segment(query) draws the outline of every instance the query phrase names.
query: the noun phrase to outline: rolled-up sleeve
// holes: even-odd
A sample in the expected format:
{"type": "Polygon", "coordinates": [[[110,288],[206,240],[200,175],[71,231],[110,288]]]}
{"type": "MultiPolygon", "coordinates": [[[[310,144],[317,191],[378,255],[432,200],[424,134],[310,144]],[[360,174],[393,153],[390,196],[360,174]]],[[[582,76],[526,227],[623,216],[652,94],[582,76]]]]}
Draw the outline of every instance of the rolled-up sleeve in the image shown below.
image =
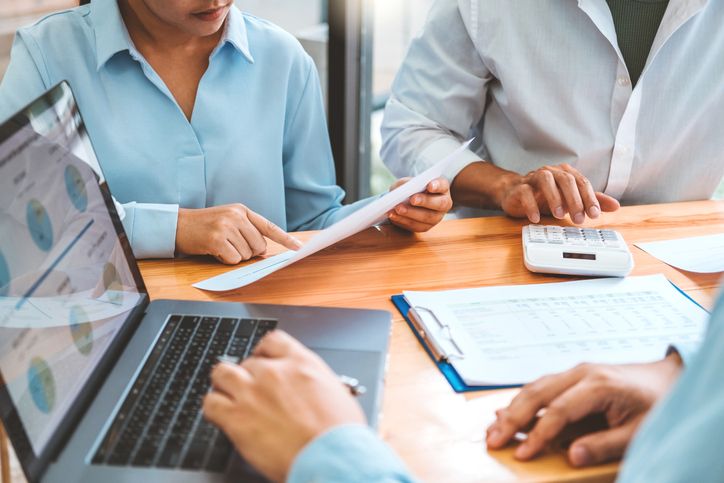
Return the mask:
{"type": "MultiPolygon", "coordinates": [[[[454,0],[437,0],[431,10],[422,34],[413,41],[393,85],[391,96],[386,106],[382,129],[383,142],[381,155],[385,163],[396,176],[407,176],[419,174],[459,146],[480,121],[485,108],[487,84],[493,78],[477,52],[461,13],[462,7],[454,0]]],[[[480,155],[468,149],[444,174],[451,180],[467,165],[481,159],[480,155]]]]}
{"type": "Polygon", "coordinates": [[[288,483],[360,482],[379,483],[383,482],[398,483],[410,483],[416,481],[392,450],[386,445],[367,427],[359,425],[348,425],[337,427],[320,436],[307,445],[295,459],[287,479],[288,483]]]}

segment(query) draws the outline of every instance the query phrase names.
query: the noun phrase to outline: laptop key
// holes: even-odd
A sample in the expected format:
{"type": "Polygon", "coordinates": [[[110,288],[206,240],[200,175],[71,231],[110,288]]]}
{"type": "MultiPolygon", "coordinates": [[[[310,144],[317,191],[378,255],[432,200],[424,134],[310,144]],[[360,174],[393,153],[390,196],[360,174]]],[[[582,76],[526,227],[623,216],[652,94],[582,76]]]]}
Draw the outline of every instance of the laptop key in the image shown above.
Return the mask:
{"type": "Polygon", "coordinates": [[[256,321],[251,319],[241,319],[237,328],[235,335],[243,337],[250,337],[253,333],[256,325],[256,321]]]}

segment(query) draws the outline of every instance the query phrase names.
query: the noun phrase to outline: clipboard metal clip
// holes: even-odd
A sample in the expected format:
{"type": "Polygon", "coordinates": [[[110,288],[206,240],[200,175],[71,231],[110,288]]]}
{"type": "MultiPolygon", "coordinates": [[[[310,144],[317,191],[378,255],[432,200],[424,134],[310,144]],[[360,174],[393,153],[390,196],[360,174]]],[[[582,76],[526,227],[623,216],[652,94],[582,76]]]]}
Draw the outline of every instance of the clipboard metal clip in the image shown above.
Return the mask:
{"type": "MultiPolygon", "coordinates": [[[[422,306],[415,306],[411,308],[414,315],[415,312],[425,312],[432,316],[439,328],[443,330],[445,336],[453,346],[457,352],[451,353],[446,352],[437,347],[431,347],[431,349],[435,349],[436,355],[440,360],[447,361],[453,359],[466,359],[464,354],[454,337],[450,326],[440,320],[433,310],[422,306]]],[[[437,345],[432,337],[425,337],[424,327],[420,327],[419,330],[423,338],[427,338],[432,346],[437,345]]],[[[419,320],[420,325],[423,325],[421,320],[419,320]]]]}

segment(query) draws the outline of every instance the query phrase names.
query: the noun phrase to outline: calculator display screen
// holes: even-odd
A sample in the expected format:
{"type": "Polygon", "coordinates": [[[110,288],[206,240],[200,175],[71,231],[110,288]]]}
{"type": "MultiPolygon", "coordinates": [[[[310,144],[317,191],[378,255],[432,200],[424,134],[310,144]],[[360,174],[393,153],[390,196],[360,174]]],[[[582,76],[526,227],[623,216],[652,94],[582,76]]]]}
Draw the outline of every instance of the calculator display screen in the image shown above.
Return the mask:
{"type": "Polygon", "coordinates": [[[566,259],[577,259],[592,260],[596,260],[596,255],[594,254],[578,253],[563,252],[563,258],[566,259]]]}

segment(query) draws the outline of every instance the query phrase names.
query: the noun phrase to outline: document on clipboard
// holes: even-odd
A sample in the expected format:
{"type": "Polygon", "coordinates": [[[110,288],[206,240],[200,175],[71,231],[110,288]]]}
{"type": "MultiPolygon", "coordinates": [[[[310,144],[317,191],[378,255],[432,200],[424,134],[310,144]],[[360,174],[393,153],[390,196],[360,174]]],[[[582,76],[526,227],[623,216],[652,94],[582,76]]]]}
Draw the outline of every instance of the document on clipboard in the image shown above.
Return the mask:
{"type": "Polygon", "coordinates": [[[453,385],[449,372],[454,372],[464,386],[482,388],[522,385],[546,374],[564,371],[582,362],[605,363],[628,363],[649,362],[663,358],[669,345],[680,343],[697,343],[703,337],[709,314],[661,275],[623,278],[613,278],[546,284],[478,288],[437,292],[404,292],[404,301],[409,309],[406,318],[420,340],[426,347],[453,385]]]}

